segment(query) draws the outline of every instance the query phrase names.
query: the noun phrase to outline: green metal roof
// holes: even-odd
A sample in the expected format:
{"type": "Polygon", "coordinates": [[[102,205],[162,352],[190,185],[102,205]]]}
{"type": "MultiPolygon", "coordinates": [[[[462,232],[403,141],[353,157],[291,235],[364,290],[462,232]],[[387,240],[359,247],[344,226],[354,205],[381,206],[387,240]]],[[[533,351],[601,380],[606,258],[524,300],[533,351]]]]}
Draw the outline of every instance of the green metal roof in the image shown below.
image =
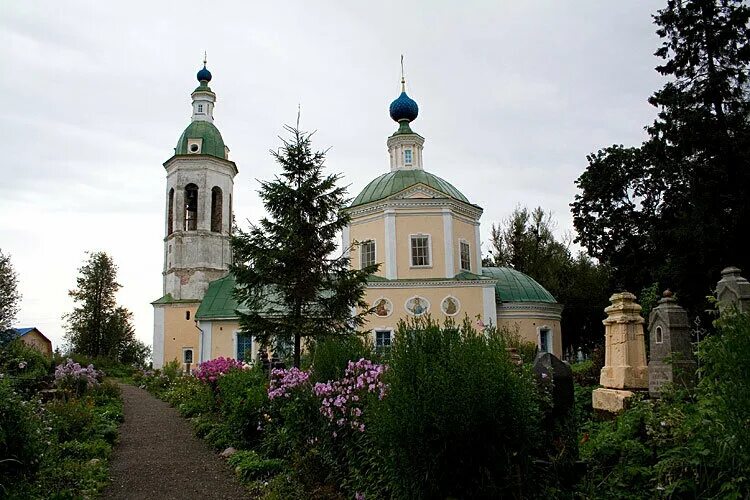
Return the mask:
{"type": "Polygon", "coordinates": [[[199,302],[199,300],[191,299],[174,299],[170,292],[156,300],[150,304],[164,304],[185,303],[194,303],[199,302]]]}
{"type": "Polygon", "coordinates": [[[408,188],[421,183],[434,189],[444,194],[448,197],[453,198],[466,203],[470,203],[467,198],[451,184],[439,177],[423,170],[415,169],[413,170],[396,170],[382,175],[370,182],[354,200],[350,206],[355,206],[381,200],[387,198],[408,188]]]}
{"type": "Polygon", "coordinates": [[[205,121],[192,121],[179,138],[175,151],[175,155],[184,155],[189,154],[188,147],[188,139],[202,139],[201,154],[217,157],[222,159],[226,159],[226,153],[224,141],[218,129],[211,122],[205,121]]]}
{"type": "Polygon", "coordinates": [[[507,267],[482,267],[482,275],[491,278],[497,279],[496,290],[496,300],[503,302],[539,302],[556,303],[555,299],[548,291],[532,278],[514,269],[507,267]]]}
{"type": "Polygon", "coordinates": [[[211,282],[195,315],[196,319],[206,319],[233,318],[238,316],[236,312],[238,305],[233,294],[235,286],[235,280],[232,275],[228,275],[223,278],[211,282]]]}

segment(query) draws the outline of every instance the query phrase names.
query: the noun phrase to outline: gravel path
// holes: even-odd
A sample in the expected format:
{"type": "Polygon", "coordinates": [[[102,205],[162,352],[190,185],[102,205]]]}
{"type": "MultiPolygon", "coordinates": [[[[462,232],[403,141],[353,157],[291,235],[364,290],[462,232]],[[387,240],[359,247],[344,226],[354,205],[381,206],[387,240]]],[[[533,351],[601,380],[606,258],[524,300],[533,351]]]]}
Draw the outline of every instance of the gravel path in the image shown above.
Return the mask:
{"type": "Polygon", "coordinates": [[[130,385],[122,385],[125,419],[120,428],[120,443],[116,448],[110,465],[111,483],[101,496],[106,499],[231,499],[248,498],[248,494],[241,487],[225,462],[201,440],[194,436],[188,421],[179,416],[178,412],[166,403],[157,399],[144,390],[130,385]]]}

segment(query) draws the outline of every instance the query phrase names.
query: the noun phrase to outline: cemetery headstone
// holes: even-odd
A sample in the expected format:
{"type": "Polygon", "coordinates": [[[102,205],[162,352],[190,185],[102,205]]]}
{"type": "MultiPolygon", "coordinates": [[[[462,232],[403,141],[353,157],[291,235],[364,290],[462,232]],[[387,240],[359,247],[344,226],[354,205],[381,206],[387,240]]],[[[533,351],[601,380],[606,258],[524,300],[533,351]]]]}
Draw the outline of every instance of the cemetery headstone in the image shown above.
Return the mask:
{"type": "Polygon", "coordinates": [[[672,383],[687,387],[693,385],[696,368],[696,363],[693,356],[687,312],[679,306],[671,291],[666,290],[658,304],[651,312],[649,316],[650,350],[650,358],[648,367],[649,377],[649,393],[651,397],[660,397],[662,386],[666,383],[672,383]]]}
{"type": "Polygon", "coordinates": [[[648,388],[648,370],[645,351],[645,343],[643,325],[646,321],[640,316],[641,306],[635,302],[636,296],[628,292],[614,293],[610,298],[611,305],[604,309],[608,316],[603,322],[605,326],[605,364],[601,371],[600,384],[605,387],[594,390],[592,394],[592,405],[596,409],[612,412],[624,410],[626,400],[634,394],[631,390],[644,390],[648,388]]]}
{"type": "Polygon", "coordinates": [[[741,271],[738,267],[728,267],[722,270],[722,275],[721,280],[717,283],[716,294],[720,312],[732,307],[736,307],[739,313],[750,313],[750,282],[740,275],[741,271]]]}

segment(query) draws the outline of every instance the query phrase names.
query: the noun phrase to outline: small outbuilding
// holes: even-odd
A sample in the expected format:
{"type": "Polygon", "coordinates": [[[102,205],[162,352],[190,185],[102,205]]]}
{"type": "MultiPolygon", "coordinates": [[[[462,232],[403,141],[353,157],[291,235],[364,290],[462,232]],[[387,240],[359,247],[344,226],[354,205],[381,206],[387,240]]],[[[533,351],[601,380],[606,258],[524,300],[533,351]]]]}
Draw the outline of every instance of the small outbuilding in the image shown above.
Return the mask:
{"type": "Polygon", "coordinates": [[[12,331],[15,335],[15,337],[20,339],[25,344],[38,350],[47,356],[52,357],[52,342],[35,327],[24,327],[22,328],[13,328],[12,331]]]}

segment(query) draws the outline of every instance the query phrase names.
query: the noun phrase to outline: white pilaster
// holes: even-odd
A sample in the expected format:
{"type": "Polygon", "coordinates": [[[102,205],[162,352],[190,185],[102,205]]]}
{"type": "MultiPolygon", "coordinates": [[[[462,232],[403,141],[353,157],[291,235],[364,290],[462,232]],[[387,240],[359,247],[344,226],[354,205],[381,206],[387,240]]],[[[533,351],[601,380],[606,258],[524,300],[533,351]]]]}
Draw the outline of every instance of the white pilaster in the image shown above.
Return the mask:
{"type": "Polygon", "coordinates": [[[480,228],[479,221],[476,221],[474,228],[475,232],[476,263],[476,274],[482,276],[482,260],[481,251],[480,228]]]}
{"type": "Polygon", "coordinates": [[[483,316],[482,321],[487,326],[497,324],[497,313],[495,295],[495,286],[488,286],[483,289],[483,316]]]}
{"type": "Polygon", "coordinates": [[[157,306],[154,307],[154,325],[153,348],[153,368],[161,368],[164,363],[164,312],[164,306],[157,306]]]}
{"type": "Polygon", "coordinates": [[[342,231],[342,252],[345,257],[350,258],[350,227],[348,224],[342,231]]]}
{"type": "Polygon", "coordinates": [[[397,270],[396,249],[397,245],[396,238],[395,209],[388,209],[384,211],[385,217],[385,274],[387,279],[397,279],[397,270]]]}
{"type": "Polygon", "coordinates": [[[212,359],[211,347],[212,345],[212,322],[208,321],[199,321],[198,326],[201,331],[200,346],[200,353],[199,362],[203,362],[212,359]]]}
{"type": "Polygon", "coordinates": [[[443,208],[442,210],[444,237],[444,248],[445,270],[445,276],[448,278],[453,278],[456,274],[455,269],[453,219],[453,214],[449,208],[443,208]]]}

